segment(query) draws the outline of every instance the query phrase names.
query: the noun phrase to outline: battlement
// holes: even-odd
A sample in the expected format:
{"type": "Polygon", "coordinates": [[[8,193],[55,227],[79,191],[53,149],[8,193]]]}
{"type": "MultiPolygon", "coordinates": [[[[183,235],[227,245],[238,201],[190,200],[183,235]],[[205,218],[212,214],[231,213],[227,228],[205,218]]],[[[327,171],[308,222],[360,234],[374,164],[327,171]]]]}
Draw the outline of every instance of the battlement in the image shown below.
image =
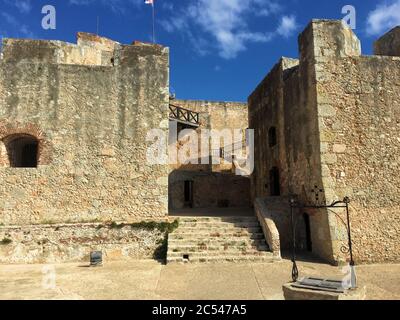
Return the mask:
{"type": "Polygon", "coordinates": [[[360,41],[353,31],[340,20],[314,19],[299,36],[299,41],[300,59],[303,60],[309,59],[313,62],[312,58],[331,57],[340,57],[361,56],[361,45],[360,41]]]}
{"type": "Polygon", "coordinates": [[[97,66],[107,66],[111,67],[120,64],[128,64],[132,62],[131,56],[135,53],[141,55],[162,55],[168,52],[168,48],[157,45],[135,41],[130,45],[124,45],[110,39],[89,33],[79,32],[77,35],[77,44],[59,41],[50,40],[15,39],[7,38],[3,39],[2,61],[15,63],[19,62],[40,63],[78,65],[97,66]]]}

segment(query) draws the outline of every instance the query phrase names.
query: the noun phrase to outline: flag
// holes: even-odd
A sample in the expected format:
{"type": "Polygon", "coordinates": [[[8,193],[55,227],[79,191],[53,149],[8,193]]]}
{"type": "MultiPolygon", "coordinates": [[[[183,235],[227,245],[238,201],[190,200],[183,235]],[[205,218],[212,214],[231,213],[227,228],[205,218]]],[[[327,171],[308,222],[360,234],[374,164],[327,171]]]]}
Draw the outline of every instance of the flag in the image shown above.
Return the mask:
{"type": "Polygon", "coordinates": [[[148,4],[152,6],[152,14],[153,28],[152,26],[153,32],[153,43],[155,43],[155,11],[154,0],[144,0],[145,4],[148,4]]]}

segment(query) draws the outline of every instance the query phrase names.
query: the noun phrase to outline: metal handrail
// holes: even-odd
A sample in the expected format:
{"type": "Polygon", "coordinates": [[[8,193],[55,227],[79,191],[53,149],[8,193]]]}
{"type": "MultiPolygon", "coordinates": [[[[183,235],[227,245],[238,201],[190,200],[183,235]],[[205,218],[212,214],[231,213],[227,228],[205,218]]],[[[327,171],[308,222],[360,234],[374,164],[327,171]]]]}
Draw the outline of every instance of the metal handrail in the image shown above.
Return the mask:
{"type": "Polygon", "coordinates": [[[188,124],[192,124],[196,126],[200,125],[199,124],[199,113],[192,111],[176,105],[170,103],[169,108],[170,112],[169,117],[172,120],[182,121],[188,124]]]}

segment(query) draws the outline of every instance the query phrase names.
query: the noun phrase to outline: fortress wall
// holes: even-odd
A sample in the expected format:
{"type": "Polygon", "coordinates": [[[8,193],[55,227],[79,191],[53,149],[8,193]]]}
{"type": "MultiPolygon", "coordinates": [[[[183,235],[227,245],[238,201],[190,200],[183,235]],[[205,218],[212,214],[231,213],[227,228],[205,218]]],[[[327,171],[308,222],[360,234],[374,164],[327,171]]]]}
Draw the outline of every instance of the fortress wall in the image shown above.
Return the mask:
{"type": "Polygon", "coordinates": [[[395,56],[399,57],[400,55],[400,26],[397,26],[388,32],[379,39],[374,43],[374,54],[376,55],[389,56],[395,56]]]}
{"type": "MultiPolygon", "coordinates": [[[[151,166],[146,160],[147,147],[153,142],[146,142],[146,136],[149,129],[162,127],[168,133],[169,73],[169,59],[168,48],[135,45],[122,47],[119,53],[120,63],[114,67],[59,64],[49,56],[40,49],[36,55],[32,52],[32,61],[25,58],[12,59],[10,54],[15,48],[5,48],[4,57],[0,64],[0,224],[8,225],[97,221],[134,221],[146,219],[161,220],[167,217],[168,187],[168,165],[151,166]],[[39,140],[39,168],[11,168],[5,144],[10,134],[31,134],[39,140]]],[[[23,46],[19,43],[18,52],[24,53],[23,46]]],[[[48,47],[53,48],[53,44],[49,42],[48,47]]],[[[33,47],[29,47],[30,52],[35,51],[33,47]]]]}
{"type": "MultiPolygon", "coordinates": [[[[400,133],[400,58],[394,57],[363,56],[352,58],[334,58],[318,63],[320,78],[317,85],[319,102],[324,105],[325,114],[320,120],[320,125],[326,138],[323,143],[326,162],[323,169],[326,173],[325,180],[325,191],[330,199],[348,196],[352,199],[351,214],[354,248],[357,261],[364,262],[398,262],[400,258],[400,246],[398,237],[400,233],[400,133]]],[[[338,241],[335,250],[339,251],[342,242],[338,241]]],[[[334,237],[338,240],[343,239],[340,234],[334,237]]]]}
{"type": "MultiPolygon", "coordinates": [[[[184,195],[184,185],[185,181],[193,181],[193,206],[196,208],[219,207],[227,206],[232,207],[248,207],[252,204],[249,199],[250,195],[250,182],[248,177],[236,176],[232,169],[232,163],[228,162],[221,162],[221,164],[209,165],[200,165],[191,164],[185,165],[179,164],[170,166],[169,188],[170,204],[170,209],[181,209],[185,206],[184,195]]],[[[209,158],[209,152],[207,149],[205,154],[201,154],[201,133],[202,129],[227,130],[231,133],[233,138],[232,143],[242,141],[242,137],[236,140],[233,136],[235,129],[241,129],[244,138],[244,132],[248,127],[248,112],[246,103],[205,101],[185,100],[172,100],[171,104],[199,113],[200,126],[196,130],[199,137],[198,143],[199,151],[199,164],[203,158],[211,162],[209,158]]],[[[223,140],[220,147],[223,147],[223,140]]],[[[180,150],[179,144],[177,149],[180,150]]]]}
{"type": "MultiPolygon", "coordinates": [[[[256,167],[252,179],[253,198],[269,196],[268,183],[270,166],[277,166],[280,171],[280,186],[282,196],[296,194],[301,203],[318,205],[331,203],[349,196],[352,200],[350,212],[352,221],[353,240],[356,262],[377,262],[398,261],[400,255],[398,243],[399,225],[399,197],[398,162],[400,141],[398,137],[399,125],[399,89],[400,57],[361,56],[361,45],[354,33],[339,21],[325,20],[313,20],[299,38],[300,60],[299,67],[293,66],[285,72],[281,62],[269,74],[249,98],[250,127],[256,129],[256,167]],[[272,125],[278,128],[278,147],[281,152],[268,148],[268,130],[272,125]]],[[[345,249],[347,242],[346,228],[333,211],[308,209],[304,210],[310,217],[311,236],[313,252],[332,262],[349,259],[345,249]]],[[[344,219],[344,210],[335,210],[344,219]]]]}
{"type": "Polygon", "coordinates": [[[202,127],[212,129],[248,129],[247,103],[233,102],[206,101],[200,100],[173,100],[172,103],[174,103],[190,110],[200,113],[200,121],[202,127]]]}

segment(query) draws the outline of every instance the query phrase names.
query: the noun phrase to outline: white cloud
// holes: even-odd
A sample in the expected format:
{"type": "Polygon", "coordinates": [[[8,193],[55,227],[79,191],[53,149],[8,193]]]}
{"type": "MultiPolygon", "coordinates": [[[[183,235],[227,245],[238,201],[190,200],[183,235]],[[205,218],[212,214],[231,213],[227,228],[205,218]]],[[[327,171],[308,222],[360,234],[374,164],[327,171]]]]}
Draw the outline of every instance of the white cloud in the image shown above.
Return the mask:
{"type": "Polygon", "coordinates": [[[100,3],[105,6],[108,6],[113,12],[122,13],[130,6],[134,6],[137,7],[145,3],[144,2],[143,0],[69,0],[69,3],[73,5],[81,5],[86,6],[90,5],[94,3],[100,3]]]}
{"type": "MultiPolygon", "coordinates": [[[[249,43],[264,43],[270,41],[273,37],[275,32],[257,31],[251,30],[248,23],[253,17],[260,16],[268,16],[281,10],[281,6],[271,0],[220,0],[216,1],[204,0],[192,1],[181,10],[176,11],[168,20],[163,20],[160,23],[168,33],[178,31],[188,36],[189,40],[198,50],[201,45],[203,53],[208,52],[213,49],[217,49],[219,54],[222,58],[229,59],[235,58],[239,53],[246,50],[249,43]],[[212,40],[205,40],[206,36],[212,40]]],[[[286,29],[291,30],[292,25],[288,25],[286,29]]]]}
{"type": "Polygon", "coordinates": [[[18,22],[16,18],[10,14],[6,12],[2,12],[1,15],[5,22],[6,22],[10,25],[14,27],[14,26],[18,25],[18,22]]]}
{"type": "Polygon", "coordinates": [[[275,2],[269,1],[260,1],[258,2],[261,7],[257,10],[256,14],[260,16],[270,16],[270,15],[279,13],[283,9],[281,5],[275,2]]]}
{"type": "Polygon", "coordinates": [[[31,0],[4,0],[4,1],[7,5],[14,6],[22,13],[28,13],[31,11],[32,7],[31,0]]]}
{"type": "Polygon", "coordinates": [[[378,5],[375,10],[371,11],[368,16],[367,23],[367,33],[370,35],[379,35],[400,24],[400,0],[391,1],[391,2],[378,5]]]}
{"type": "Polygon", "coordinates": [[[290,37],[297,29],[298,27],[296,20],[296,17],[292,15],[293,16],[283,16],[281,19],[280,25],[278,26],[277,31],[278,34],[286,38],[290,37]]]}
{"type": "Polygon", "coordinates": [[[32,8],[31,1],[29,0],[17,0],[15,1],[15,5],[20,11],[20,12],[24,13],[28,13],[30,12],[32,8]]]}
{"type": "Polygon", "coordinates": [[[162,8],[167,11],[173,11],[174,9],[174,4],[170,2],[162,2],[162,8]]]}
{"type": "Polygon", "coordinates": [[[9,37],[9,36],[18,37],[32,38],[36,38],[35,34],[32,32],[28,26],[24,24],[19,22],[14,16],[6,12],[2,12],[1,15],[2,20],[7,23],[8,27],[7,26],[7,30],[11,30],[11,32],[3,31],[3,35],[9,37]]]}

